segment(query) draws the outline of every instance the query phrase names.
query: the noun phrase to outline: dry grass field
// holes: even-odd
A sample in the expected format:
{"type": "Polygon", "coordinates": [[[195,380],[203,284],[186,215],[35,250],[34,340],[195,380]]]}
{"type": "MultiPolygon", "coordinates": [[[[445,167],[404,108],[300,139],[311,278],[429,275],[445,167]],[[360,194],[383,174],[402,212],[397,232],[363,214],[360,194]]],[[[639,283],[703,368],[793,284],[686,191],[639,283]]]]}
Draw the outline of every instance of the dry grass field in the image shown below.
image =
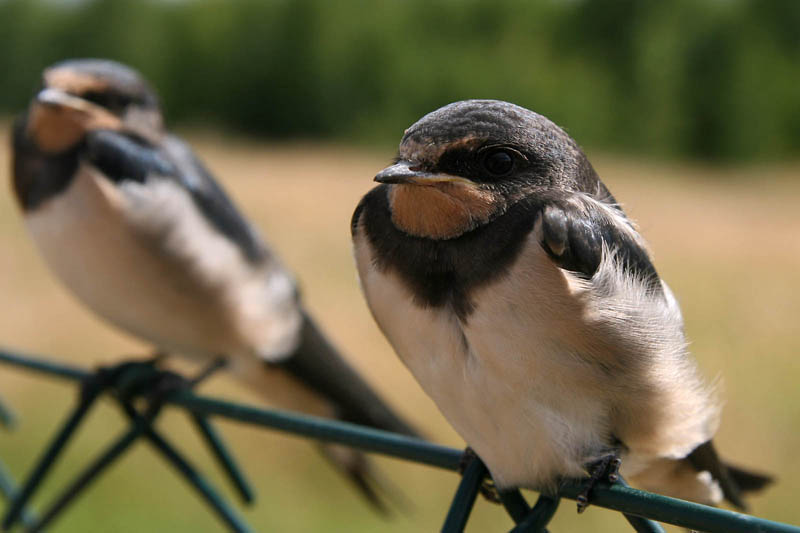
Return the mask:
{"type": "MultiPolygon", "coordinates": [[[[793,500],[800,491],[800,303],[800,165],[756,166],[741,169],[649,162],[592,154],[600,174],[650,240],[658,267],[682,303],[692,350],[706,376],[723,378],[725,406],[718,446],[729,459],[777,474],[779,483],[751,501],[755,515],[800,524],[800,510],[793,500]]],[[[439,442],[463,445],[403,368],[375,326],[360,295],[350,252],[348,222],[357,200],[372,186],[371,177],[392,158],[391,147],[378,154],[339,146],[261,144],[194,133],[190,139],[245,212],[297,274],[308,306],[354,363],[397,408],[439,442]]],[[[274,432],[227,423],[219,423],[257,488],[258,501],[243,513],[257,531],[430,531],[439,528],[458,479],[452,473],[377,457],[378,466],[402,488],[412,505],[386,521],[372,513],[306,442],[274,432]]],[[[148,346],[107,326],[81,307],[49,274],[27,237],[7,186],[9,162],[7,138],[0,138],[0,180],[6,182],[0,200],[0,346],[43,354],[86,366],[148,352],[148,346]]],[[[69,510],[52,532],[220,531],[222,527],[198,499],[146,445],[138,445],[69,510]]],[[[0,393],[23,417],[15,432],[0,432],[0,456],[18,478],[24,475],[76,397],[73,387],[0,366],[0,393]]],[[[94,412],[35,503],[44,505],[92,455],[122,431],[124,424],[109,401],[94,412]]],[[[550,528],[555,533],[629,531],[620,515],[597,508],[576,516],[573,502],[564,501],[550,528]]],[[[219,484],[226,484],[181,412],[169,410],[159,423],[219,484]]],[[[510,530],[511,522],[498,507],[479,501],[468,531],[495,532],[510,530]]],[[[259,401],[223,375],[206,384],[202,392],[252,402],[259,401]]]]}

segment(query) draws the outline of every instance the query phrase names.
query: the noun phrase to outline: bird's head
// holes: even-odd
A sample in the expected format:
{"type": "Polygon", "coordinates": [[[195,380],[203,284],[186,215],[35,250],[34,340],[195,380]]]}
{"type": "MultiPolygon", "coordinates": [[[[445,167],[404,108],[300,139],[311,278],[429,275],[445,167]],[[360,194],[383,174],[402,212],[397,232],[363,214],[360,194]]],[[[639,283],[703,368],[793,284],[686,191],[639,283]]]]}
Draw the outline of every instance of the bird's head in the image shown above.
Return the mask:
{"type": "Polygon", "coordinates": [[[158,138],[162,133],[162,118],[156,94],[138,72],[117,62],[99,59],[75,59],[57,63],[45,69],[42,75],[41,87],[32,99],[28,112],[26,129],[28,135],[43,152],[56,153],[70,149],[82,140],[88,131],[99,129],[111,129],[129,132],[148,139],[158,138]]]}
{"type": "Polygon", "coordinates": [[[388,192],[393,223],[400,229],[414,236],[438,239],[454,238],[492,220],[503,213],[512,205],[528,195],[555,189],[588,190],[599,183],[597,175],[576,143],[561,129],[545,117],[510,103],[491,100],[468,100],[447,105],[425,116],[405,131],[395,163],[376,174],[375,181],[390,185],[388,192]]]}

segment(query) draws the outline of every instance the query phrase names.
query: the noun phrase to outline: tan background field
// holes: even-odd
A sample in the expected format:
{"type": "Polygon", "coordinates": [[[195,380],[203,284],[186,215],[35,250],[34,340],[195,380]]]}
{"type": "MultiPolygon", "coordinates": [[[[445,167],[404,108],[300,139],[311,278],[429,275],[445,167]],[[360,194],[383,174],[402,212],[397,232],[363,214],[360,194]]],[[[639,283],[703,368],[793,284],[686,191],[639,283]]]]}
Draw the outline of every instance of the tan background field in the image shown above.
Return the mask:
{"type": "MultiPolygon", "coordinates": [[[[777,475],[779,483],[751,501],[755,515],[800,524],[800,509],[794,501],[800,490],[800,339],[800,210],[800,165],[752,166],[742,169],[648,162],[590,153],[600,174],[651,243],[657,266],[682,303],[691,347],[705,375],[723,379],[725,408],[717,445],[727,458],[777,475]]],[[[373,322],[359,292],[350,251],[348,221],[356,202],[372,186],[371,177],[392,158],[392,148],[369,152],[341,146],[255,144],[194,133],[189,138],[238,203],[301,280],[306,303],[348,357],[395,407],[437,441],[460,447],[464,445],[398,361],[373,322]]],[[[458,480],[452,473],[381,457],[375,460],[409,500],[389,521],[376,516],[303,440],[258,428],[219,423],[258,491],[257,504],[242,512],[257,531],[431,531],[439,528],[458,480]]],[[[106,326],[82,307],[49,274],[26,235],[7,185],[0,197],[0,346],[41,354],[89,367],[127,355],[145,355],[150,347],[106,326]]],[[[146,445],[140,444],[65,513],[52,532],[220,531],[222,527],[192,492],[146,445]]],[[[13,432],[0,431],[0,457],[18,479],[24,475],[76,399],[74,387],[6,367],[0,367],[0,393],[21,415],[21,425],[13,432]]],[[[124,429],[122,420],[109,401],[94,413],[35,502],[40,508],[101,448],[124,429]]],[[[572,501],[564,501],[550,528],[553,533],[629,531],[620,515],[596,507],[577,517],[572,501]]],[[[218,483],[226,485],[182,413],[170,409],[158,424],[218,483]]],[[[500,508],[479,500],[468,531],[506,532],[512,524],[500,508]]],[[[204,386],[204,393],[252,402],[260,402],[223,375],[204,386]]],[[[8,138],[0,138],[0,179],[8,182],[8,138]]]]}

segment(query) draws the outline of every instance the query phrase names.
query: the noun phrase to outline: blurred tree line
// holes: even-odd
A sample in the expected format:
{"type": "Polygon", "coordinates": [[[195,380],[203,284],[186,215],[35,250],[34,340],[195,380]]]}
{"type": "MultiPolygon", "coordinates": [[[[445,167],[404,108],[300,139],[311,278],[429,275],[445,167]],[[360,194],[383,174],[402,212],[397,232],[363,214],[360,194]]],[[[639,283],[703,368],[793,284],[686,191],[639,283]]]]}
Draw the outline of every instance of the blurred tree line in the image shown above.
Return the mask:
{"type": "Polygon", "coordinates": [[[564,127],[584,145],[635,152],[733,160],[796,156],[800,151],[800,0],[551,0],[533,3],[522,0],[237,0],[143,0],[0,0],[0,111],[13,112],[23,109],[42,67],[62,58],[88,56],[112,58],[131,64],[144,73],[160,91],[170,120],[186,123],[210,122],[241,131],[277,138],[292,137],[332,138],[370,142],[397,141],[403,129],[425,113],[453,100],[476,97],[506,99],[545,114],[564,127]]]}

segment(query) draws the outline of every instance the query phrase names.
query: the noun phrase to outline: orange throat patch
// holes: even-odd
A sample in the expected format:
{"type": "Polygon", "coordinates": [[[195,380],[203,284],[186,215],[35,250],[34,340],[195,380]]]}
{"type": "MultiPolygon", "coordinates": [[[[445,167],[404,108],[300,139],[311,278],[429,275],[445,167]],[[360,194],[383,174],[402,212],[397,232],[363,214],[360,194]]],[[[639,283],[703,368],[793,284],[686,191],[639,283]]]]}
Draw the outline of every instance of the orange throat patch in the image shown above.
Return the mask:
{"type": "Polygon", "coordinates": [[[495,193],[483,190],[476,186],[454,182],[440,183],[433,185],[399,184],[390,185],[389,200],[392,221],[397,228],[411,235],[441,240],[455,238],[489,221],[492,216],[504,208],[504,201],[495,193]]]}
{"type": "Polygon", "coordinates": [[[119,130],[121,126],[120,120],[110,113],[99,108],[93,113],[89,114],[66,107],[54,106],[32,103],[28,120],[27,132],[41,150],[51,153],[61,152],[77,144],[87,131],[94,128],[102,128],[119,130]]]}

